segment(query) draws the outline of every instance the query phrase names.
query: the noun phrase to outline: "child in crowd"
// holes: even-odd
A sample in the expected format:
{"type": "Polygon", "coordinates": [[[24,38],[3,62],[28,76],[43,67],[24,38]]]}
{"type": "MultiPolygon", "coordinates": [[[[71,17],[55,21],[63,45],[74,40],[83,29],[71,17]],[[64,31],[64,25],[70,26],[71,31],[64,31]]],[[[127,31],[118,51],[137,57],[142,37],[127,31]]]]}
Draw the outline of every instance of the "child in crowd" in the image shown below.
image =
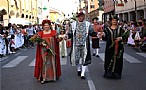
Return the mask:
{"type": "Polygon", "coordinates": [[[13,35],[11,35],[10,45],[10,49],[12,53],[16,53],[15,50],[15,44],[14,40],[15,36],[13,35]]]}
{"type": "Polygon", "coordinates": [[[60,33],[59,38],[63,39],[61,40],[63,41],[59,42],[60,50],[60,55],[63,59],[66,55],[67,57],[67,52],[66,43],[66,39],[67,39],[64,33],[64,30],[61,30],[60,33]]]}

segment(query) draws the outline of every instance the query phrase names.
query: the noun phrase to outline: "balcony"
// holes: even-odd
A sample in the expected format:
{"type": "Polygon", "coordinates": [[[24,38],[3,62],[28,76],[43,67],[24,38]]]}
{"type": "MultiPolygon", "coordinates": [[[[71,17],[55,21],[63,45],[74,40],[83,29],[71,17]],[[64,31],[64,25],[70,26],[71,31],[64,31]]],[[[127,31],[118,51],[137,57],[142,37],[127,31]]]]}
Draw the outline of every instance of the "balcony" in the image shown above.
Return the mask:
{"type": "Polygon", "coordinates": [[[117,6],[124,6],[124,3],[118,3],[117,6]]]}

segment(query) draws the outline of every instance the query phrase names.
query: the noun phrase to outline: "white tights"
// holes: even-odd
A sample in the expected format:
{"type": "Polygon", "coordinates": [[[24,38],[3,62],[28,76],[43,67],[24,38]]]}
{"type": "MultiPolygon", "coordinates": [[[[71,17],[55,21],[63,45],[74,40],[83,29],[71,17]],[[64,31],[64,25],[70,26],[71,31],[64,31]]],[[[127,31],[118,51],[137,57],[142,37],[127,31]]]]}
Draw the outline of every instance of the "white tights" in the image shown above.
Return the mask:
{"type": "Polygon", "coordinates": [[[78,65],[77,66],[77,71],[81,71],[81,76],[85,76],[86,67],[88,66],[78,65]]]}
{"type": "Polygon", "coordinates": [[[94,54],[99,55],[99,48],[95,48],[97,49],[93,49],[93,53],[96,53],[94,54]]]}

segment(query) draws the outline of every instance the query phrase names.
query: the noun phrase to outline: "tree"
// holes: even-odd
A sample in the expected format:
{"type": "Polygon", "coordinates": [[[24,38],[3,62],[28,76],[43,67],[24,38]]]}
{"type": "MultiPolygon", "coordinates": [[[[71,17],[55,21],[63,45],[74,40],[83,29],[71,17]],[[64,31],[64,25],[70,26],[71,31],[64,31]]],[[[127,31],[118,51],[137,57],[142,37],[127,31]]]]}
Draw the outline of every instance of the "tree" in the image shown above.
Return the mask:
{"type": "Polygon", "coordinates": [[[8,12],[4,9],[3,8],[0,12],[0,15],[6,15],[7,13],[8,12]]]}

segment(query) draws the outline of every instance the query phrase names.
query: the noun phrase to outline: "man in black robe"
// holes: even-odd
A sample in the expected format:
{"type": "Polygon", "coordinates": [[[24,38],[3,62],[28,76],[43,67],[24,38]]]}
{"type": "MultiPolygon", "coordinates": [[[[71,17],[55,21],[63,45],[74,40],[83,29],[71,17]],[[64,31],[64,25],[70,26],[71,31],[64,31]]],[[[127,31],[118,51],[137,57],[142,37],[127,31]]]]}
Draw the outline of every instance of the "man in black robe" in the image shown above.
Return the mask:
{"type": "Polygon", "coordinates": [[[104,68],[105,70],[104,77],[107,78],[121,79],[123,64],[123,57],[124,49],[124,45],[123,41],[127,39],[126,38],[130,35],[126,32],[125,34],[125,32],[122,28],[118,26],[118,20],[117,16],[112,16],[110,20],[111,20],[111,26],[107,27],[104,31],[103,35],[105,36],[106,42],[105,57],[104,68]]]}

